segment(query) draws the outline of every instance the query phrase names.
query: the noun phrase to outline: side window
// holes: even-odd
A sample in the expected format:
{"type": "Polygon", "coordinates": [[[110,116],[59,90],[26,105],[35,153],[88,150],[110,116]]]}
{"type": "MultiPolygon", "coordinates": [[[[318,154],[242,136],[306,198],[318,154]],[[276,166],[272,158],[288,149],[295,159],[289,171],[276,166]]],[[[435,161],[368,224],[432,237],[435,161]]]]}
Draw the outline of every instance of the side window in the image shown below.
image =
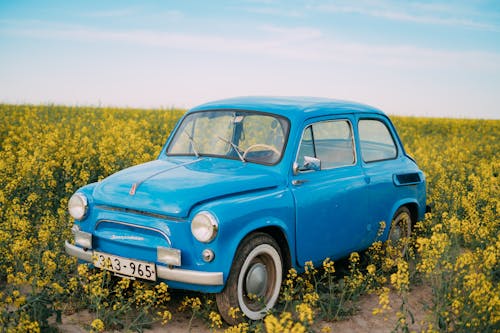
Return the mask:
{"type": "Polygon", "coordinates": [[[321,169],[329,169],[342,166],[346,166],[355,164],[355,151],[353,142],[352,129],[349,121],[344,120],[338,121],[324,121],[313,124],[307,127],[304,131],[297,159],[298,165],[304,165],[304,156],[318,158],[321,162],[321,169]]]}
{"type": "Polygon", "coordinates": [[[390,131],[384,123],[378,120],[372,119],[359,120],[358,126],[361,152],[362,157],[365,162],[369,162],[392,159],[396,158],[397,154],[397,149],[390,131]]]}

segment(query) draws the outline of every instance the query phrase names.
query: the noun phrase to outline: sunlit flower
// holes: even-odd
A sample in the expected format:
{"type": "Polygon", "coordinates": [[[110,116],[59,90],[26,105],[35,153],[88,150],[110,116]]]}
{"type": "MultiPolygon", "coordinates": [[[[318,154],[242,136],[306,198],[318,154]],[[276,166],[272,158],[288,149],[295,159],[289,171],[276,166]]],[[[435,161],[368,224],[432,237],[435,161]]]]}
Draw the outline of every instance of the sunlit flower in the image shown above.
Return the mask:
{"type": "Polygon", "coordinates": [[[94,332],[103,332],[105,328],[105,326],[102,320],[97,318],[98,319],[94,319],[91,324],[91,331],[94,332]]]}

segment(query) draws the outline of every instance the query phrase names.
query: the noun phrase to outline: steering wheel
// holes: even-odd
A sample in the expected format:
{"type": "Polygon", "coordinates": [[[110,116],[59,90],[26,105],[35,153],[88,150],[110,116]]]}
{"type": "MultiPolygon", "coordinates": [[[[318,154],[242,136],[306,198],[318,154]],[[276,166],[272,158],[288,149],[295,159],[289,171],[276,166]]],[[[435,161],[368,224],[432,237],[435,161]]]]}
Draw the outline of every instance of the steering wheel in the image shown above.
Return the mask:
{"type": "Polygon", "coordinates": [[[274,153],[279,156],[280,154],[280,152],[273,146],[265,144],[256,144],[249,146],[244,152],[242,156],[243,156],[243,159],[246,159],[247,154],[252,150],[259,147],[264,148],[265,148],[272,151],[274,153]]]}

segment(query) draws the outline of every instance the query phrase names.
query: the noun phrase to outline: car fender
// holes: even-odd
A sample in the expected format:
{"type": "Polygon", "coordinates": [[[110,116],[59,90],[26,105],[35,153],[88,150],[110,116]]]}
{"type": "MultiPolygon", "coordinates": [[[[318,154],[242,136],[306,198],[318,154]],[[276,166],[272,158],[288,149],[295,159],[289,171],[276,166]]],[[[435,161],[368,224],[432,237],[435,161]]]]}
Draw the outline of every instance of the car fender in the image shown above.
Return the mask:
{"type": "MultiPolygon", "coordinates": [[[[417,210],[420,211],[420,206],[418,202],[418,201],[413,198],[404,198],[395,202],[390,211],[390,215],[387,218],[386,223],[386,227],[382,236],[382,240],[386,241],[388,237],[394,215],[399,208],[403,206],[413,205],[417,206],[417,210]]],[[[415,222],[417,221],[412,221],[415,222]]]]}
{"type": "Polygon", "coordinates": [[[233,254],[233,259],[238,247],[246,237],[255,232],[262,232],[270,234],[282,247],[282,252],[286,249],[287,253],[282,253],[282,260],[285,265],[292,264],[295,262],[295,254],[293,250],[296,247],[292,246],[295,240],[295,230],[289,228],[289,225],[284,221],[271,216],[262,218],[253,221],[246,227],[237,233],[235,239],[240,240],[234,249],[233,254]],[[283,236],[283,238],[279,238],[275,237],[276,231],[279,231],[283,236]],[[287,256],[291,256],[287,259],[291,261],[286,264],[287,256]]]}
{"type": "MultiPolygon", "coordinates": [[[[281,188],[224,198],[198,206],[193,211],[192,218],[197,212],[208,211],[216,216],[219,223],[217,236],[211,244],[196,243],[193,250],[199,252],[208,247],[214,251],[215,255],[219,260],[214,261],[218,270],[223,272],[225,283],[237,250],[243,239],[253,232],[267,230],[274,228],[281,231],[284,236],[288,252],[294,262],[295,227],[294,229],[295,218],[292,197],[287,188],[281,188]]],[[[280,243],[284,240],[276,240],[280,243]]]]}

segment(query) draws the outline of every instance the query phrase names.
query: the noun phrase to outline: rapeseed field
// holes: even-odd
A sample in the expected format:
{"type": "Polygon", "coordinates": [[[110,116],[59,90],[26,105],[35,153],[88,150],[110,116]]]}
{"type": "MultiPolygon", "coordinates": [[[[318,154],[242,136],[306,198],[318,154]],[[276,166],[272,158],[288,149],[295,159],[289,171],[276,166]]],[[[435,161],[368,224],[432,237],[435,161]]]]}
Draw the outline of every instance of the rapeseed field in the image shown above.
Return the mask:
{"type": "MultiPolygon", "coordinates": [[[[427,175],[429,201],[433,211],[415,229],[405,258],[399,258],[392,247],[376,241],[366,253],[352,253],[341,268],[327,258],[319,268],[307,262],[304,275],[290,269],[283,284],[280,301],[275,311],[258,322],[246,322],[230,327],[224,326],[211,296],[187,296],[172,308],[168,286],[163,283],[155,285],[111,277],[109,273],[91,270],[64,253],[64,241],[70,239],[72,222],[67,211],[67,201],[77,188],[105,177],[126,167],[155,159],[183,110],[150,110],[44,105],[0,105],[0,332],[29,332],[56,331],[55,325],[64,314],[87,310],[93,316],[86,328],[93,332],[118,330],[139,332],[156,321],[168,325],[174,314],[184,310],[193,318],[202,318],[210,331],[218,329],[228,332],[328,332],[329,328],[319,323],[343,319],[356,312],[359,297],[368,293],[377,293],[380,305],[372,311],[374,316],[383,316],[388,309],[397,308],[397,325],[387,331],[408,332],[413,316],[406,303],[414,285],[424,284],[432,288],[432,298],[426,306],[428,315],[421,326],[424,332],[500,332],[500,326],[500,227],[500,121],[401,117],[392,118],[408,151],[427,175]],[[397,302],[388,298],[389,292],[398,294],[397,302]]],[[[386,226],[386,221],[380,221],[381,232],[386,226]]],[[[239,310],[233,309],[230,315],[237,316],[239,310]]]]}

